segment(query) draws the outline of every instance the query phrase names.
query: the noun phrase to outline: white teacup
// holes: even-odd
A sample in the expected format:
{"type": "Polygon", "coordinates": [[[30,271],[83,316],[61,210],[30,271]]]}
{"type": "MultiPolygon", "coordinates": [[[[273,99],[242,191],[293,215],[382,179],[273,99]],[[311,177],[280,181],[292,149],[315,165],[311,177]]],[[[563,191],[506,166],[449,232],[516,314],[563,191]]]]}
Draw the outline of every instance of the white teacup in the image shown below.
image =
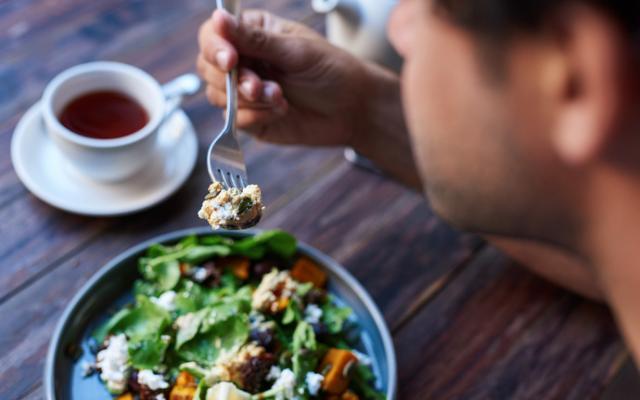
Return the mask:
{"type": "Polygon", "coordinates": [[[154,78],[144,71],[131,65],[114,62],[92,62],[75,66],[57,75],[46,87],[42,99],[42,114],[48,133],[57,147],[75,169],[90,178],[102,181],[117,181],[125,179],[140,171],[152,157],[156,149],[156,141],[161,124],[170,113],[178,107],[183,93],[167,93],[154,78]],[[83,136],[68,129],[60,122],[58,117],[64,107],[72,100],[83,94],[101,90],[107,90],[119,92],[132,98],[146,110],[148,117],[148,123],[138,131],[123,137],[108,139],[100,139],[83,136]]]}

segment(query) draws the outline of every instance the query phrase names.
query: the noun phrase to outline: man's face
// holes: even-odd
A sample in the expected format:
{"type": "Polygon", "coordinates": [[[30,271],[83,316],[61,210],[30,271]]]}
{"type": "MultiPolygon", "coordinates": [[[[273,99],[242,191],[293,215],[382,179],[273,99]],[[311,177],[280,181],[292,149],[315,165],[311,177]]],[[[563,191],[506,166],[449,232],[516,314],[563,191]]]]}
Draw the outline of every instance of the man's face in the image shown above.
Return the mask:
{"type": "Polygon", "coordinates": [[[504,62],[508,65],[503,79],[491,79],[486,61],[480,57],[479,43],[470,32],[456,26],[434,10],[433,4],[427,0],[401,0],[395,10],[389,25],[389,34],[393,44],[405,60],[402,81],[404,107],[416,157],[429,199],[435,211],[450,222],[464,229],[483,233],[527,236],[553,240],[549,231],[571,229],[563,204],[570,202],[566,195],[571,190],[563,190],[572,175],[564,173],[550,151],[546,133],[553,110],[544,103],[545,94],[535,75],[536,60],[517,46],[507,46],[504,62]]]}

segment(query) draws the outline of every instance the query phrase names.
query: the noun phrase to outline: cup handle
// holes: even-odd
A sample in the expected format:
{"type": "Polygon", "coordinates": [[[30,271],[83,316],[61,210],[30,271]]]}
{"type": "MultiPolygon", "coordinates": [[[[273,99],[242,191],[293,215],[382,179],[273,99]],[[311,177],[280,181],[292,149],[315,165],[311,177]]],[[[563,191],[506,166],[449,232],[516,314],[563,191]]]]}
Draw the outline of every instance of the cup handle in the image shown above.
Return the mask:
{"type": "Polygon", "coordinates": [[[181,75],[162,85],[162,90],[166,101],[166,105],[163,120],[165,120],[173,114],[180,106],[185,96],[191,96],[198,92],[201,86],[201,81],[199,77],[191,72],[187,74],[181,75]]]}

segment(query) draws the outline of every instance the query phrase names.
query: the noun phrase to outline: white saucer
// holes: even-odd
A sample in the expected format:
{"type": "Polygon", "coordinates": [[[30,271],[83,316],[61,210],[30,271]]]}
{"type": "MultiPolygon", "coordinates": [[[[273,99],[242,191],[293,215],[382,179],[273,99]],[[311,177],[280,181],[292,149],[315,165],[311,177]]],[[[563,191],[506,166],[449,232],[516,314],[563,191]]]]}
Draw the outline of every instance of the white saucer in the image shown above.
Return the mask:
{"type": "Polygon", "coordinates": [[[155,205],[174,193],[188,178],[196,162],[198,145],[195,131],[187,115],[181,110],[177,110],[160,129],[156,154],[150,162],[141,172],[126,180],[114,183],[107,183],[95,181],[75,171],[54,145],[45,130],[40,111],[40,104],[36,103],[27,111],[19,122],[12,137],[11,150],[12,163],[19,178],[32,193],[46,203],[72,213],[94,216],[112,216],[132,213],[155,205]]]}

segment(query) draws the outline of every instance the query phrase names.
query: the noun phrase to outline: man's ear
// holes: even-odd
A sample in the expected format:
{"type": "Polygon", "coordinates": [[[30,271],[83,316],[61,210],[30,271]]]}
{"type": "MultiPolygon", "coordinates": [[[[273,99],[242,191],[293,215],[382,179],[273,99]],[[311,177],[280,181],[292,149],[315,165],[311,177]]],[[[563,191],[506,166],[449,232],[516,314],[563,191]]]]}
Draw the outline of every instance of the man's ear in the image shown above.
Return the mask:
{"type": "Polygon", "coordinates": [[[633,91],[628,86],[633,79],[632,71],[633,57],[630,41],[612,19],[593,7],[586,5],[572,5],[563,10],[562,18],[557,21],[559,29],[558,41],[559,51],[557,55],[562,58],[563,73],[559,74],[560,79],[555,79],[558,109],[554,116],[555,121],[551,133],[551,142],[559,157],[568,164],[578,165],[591,162],[604,152],[618,131],[630,102],[629,95],[633,91]]]}

